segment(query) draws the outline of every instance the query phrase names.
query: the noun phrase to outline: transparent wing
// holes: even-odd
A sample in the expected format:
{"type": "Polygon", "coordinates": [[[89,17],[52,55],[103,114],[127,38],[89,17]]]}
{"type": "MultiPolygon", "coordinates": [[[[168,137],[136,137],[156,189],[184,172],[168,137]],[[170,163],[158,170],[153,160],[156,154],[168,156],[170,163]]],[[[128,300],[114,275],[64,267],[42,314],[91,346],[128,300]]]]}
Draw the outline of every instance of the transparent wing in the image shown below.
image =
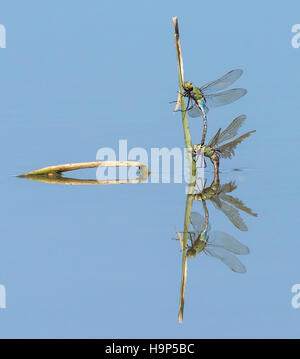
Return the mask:
{"type": "Polygon", "coordinates": [[[233,237],[226,233],[218,231],[214,231],[210,234],[209,239],[209,244],[214,247],[221,247],[233,253],[241,255],[241,254],[245,255],[249,253],[250,251],[248,247],[241,243],[233,237]]]}
{"type": "Polygon", "coordinates": [[[225,201],[231,204],[238,209],[243,211],[249,214],[250,215],[257,217],[259,215],[256,213],[252,212],[252,210],[246,206],[244,204],[241,200],[232,196],[225,194],[221,193],[223,194],[220,194],[220,198],[225,201]]]}
{"type": "Polygon", "coordinates": [[[222,211],[225,215],[231,222],[233,225],[242,231],[247,231],[248,229],[242,218],[240,216],[238,210],[225,202],[221,201],[219,197],[213,197],[211,200],[214,206],[218,209],[222,211]]]}
{"type": "Polygon", "coordinates": [[[198,238],[199,234],[198,232],[189,232],[189,235],[188,236],[190,241],[193,242],[198,238]]]}
{"type": "Polygon", "coordinates": [[[246,89],[238,88],[234,88],[236,89],[232,89],[215,94],[209,95],[204,95],[207,107],[216,107],[221,106],[232,103],[245,95],[246,95],[247,91],[246,89]]]}
{"type": "Polygon", "coordinates": [[[237,187],[236,183],[234,182],[236,181],[229,181],[231,182],[222,185],[219,189],[219,193],[228,193],[234,191],[237,187]]]}
{"type": "Polygon", "coordinates": [[[200,89],[203,93],[203,94],[207,93],[206,94],[222,90],[228,87],[233,84],[236,80],[240,78],[243,72],[243,70],[239,69],[234,69],[236,70],[232,70],[220,78],[214,81],[208,83],[201,87],[200,89]]]}
{"type": "MultiPolygon", "coordinates": [[[[191,223],[196,233],[197,232],[202,232],[204,228],[204,224],[205,222],[204,218],[200,213],[196,212],[191,212],[191,223]]],[[[207,231],[211,230],[210,229],[210,226],[208,223],[207,231]]]]}
{"type": "Polygon", "coordinates": [[[214,147],[215,146],[220,142],[218,140],[221,132],[221,128],[219,128],[219,129],[212,139],[210,141],[208,144],[208,146],[214,147]]]}
{"type": "Polygon", "coordinates": [[[238,131],[245,121],[246,119],[246,115],[241,115],[233,120],[227,128],[223,131],[222,132],[219,137],[218,140],[217,144],[219,144],[236,136],[238,131]]]}
{"type": "Polygon", "coordinates": [[[233,271],[239,273],[244,273],[246,272],[246,268],[236,256],[227,251],[223,248],[218,247],[214,247],[207,245],[204,250],[204,252],[208,255],[216,258],[220,260],[221,261],[233,271]]]}
{"type": "MultiPolygon", "coordinates": [[[[202,112],[199,108],[197,104],[193,102],[193,104],[191,108],[187,111],[189,116],[193,118],[197,117],[201,117],[202,116],[202,112]]],[[[208,107],[204,104],[204,110],[206,114],[209,111],[208,107]]]]}
{"type": "Polygon", "coordinates": [[[216,149],[220,154],[221,157],[224,158],[232,158],[234,155],[234,150],[238,144],[242,142],[245,138],[249,137],[252,133],[257,132],[254,130],[247,133],[228,143],[227,143],[216,149]]]}

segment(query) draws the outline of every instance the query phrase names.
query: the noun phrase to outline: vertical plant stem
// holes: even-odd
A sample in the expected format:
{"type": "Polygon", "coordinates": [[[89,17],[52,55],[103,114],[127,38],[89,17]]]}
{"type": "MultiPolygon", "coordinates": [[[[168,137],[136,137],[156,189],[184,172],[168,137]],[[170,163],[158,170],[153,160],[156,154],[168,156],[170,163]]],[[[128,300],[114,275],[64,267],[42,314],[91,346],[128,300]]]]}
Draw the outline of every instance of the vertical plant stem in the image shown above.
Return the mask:
{"type": "Polygon", "coordinates": [[[188,120],[187,115],[186,106],[183,94],[184,93],[183,86],[184,79],[183,78],[183,65],[181,48],[180,41],[178,22],[177,17],[174,17],[173,20],[174,27],[175,45],[176,49],[178,70],[179,84],[179,91],[182,120],[184,134],[185,144],[187,151],[188,160],[190,167],[190,171],[191,176],[187,194],[185,211],[184,230],[183,235],[182,266],[181,284],[180,293],[180,304],[178,317],[180,324],[183,320],[183,316],[184,304],[185,293],[187,274],[187,256],[186,251],[188,240],[188,235],[190,223],[190,218],[192,209],[193,201],[193,189],[195,185],[196,179],[196,164],[193,158],[192,153],[192,141],[190,133],[188,120]]]}
{"type": "Polygon", "coordinates": [[[181,49],[179,32],[178,21],[177,17],[173,18],[174,29],[175,45],[177,57],[178,72],[179,82],[179,91],[181,110],[184,135],[185,143],[187,151],[189,163],[191,164],[191,169],[194,177],[196,174],[196,164],[192,156],[192,143],[187,115],[186,106],[183,94],[184,93],[183,86],[183,71],[184,73],[183,67],[182,54],[181,49]]]}

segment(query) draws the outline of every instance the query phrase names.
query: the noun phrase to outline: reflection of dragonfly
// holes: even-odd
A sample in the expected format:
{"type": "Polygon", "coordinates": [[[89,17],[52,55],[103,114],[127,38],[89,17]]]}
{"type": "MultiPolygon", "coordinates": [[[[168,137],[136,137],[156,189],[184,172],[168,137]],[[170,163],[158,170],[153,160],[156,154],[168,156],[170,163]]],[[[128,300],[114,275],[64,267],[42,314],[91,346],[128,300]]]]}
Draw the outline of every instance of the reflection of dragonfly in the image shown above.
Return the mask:
{"type": "Polygon", "coordinates": [[[247,226],[239,214],[239,210],[240,210],[253,216],[258,217],[257,213],[253,213],[251,209],[244,205],[244,203],[239,199],[232,196],[228,194],[234,191],[237,187],[236,183],[233,181],[220,186],[218,172],[214,175],[214,179],[211,186],[204,188],[201,192],[194,195],[194,199],[198,201],[204,201],[209,200],[213,203],[214,207],[223,212],[228,219],[233,223],[233,225],[242,231],[246,231],[248,230],[247,226]]]}
{"type": "Polygon", "coordinates": [[[233,237],[223,232],[215,231],[210,234],[210,226],[198,212],[191,212],[191,223],[195,232],[189,232],[191,246],[188,246],[187,253],[187,257],[196,257],[197,254],[203,252],[208,255],[217,258],[230,268],[233,272],[246,273],[246,268],[234,254],[241,255],[245,255],[250,252],[248,247],[242,244],[233,237]]]}
{"type": "Polygon", "coordinates": [[[255,132],[256,130],[250,131],[227,143],[221,146],[218,146],[222,143],[236,136],[239,129],[242,125],[246,119],[246,115],[241,115],[233,120],[230,124],[225,130],[221,132],[221,127],[207,145],[200,144],[193,146],[193,152],[198,156],[201,154],[207,157],[209,157],[214,165],[215,169],[218,169],[219,165],[219,157],[231,159],[234,155],[234,150],[238,144],[255,132]]]}
{"type": "Polygon", "coordinates": [[[234,83],[242,74],[243,70],[237,69],[229,72],[222,77],[199,88],[195,86],[192,82],[184,82],[183,86],[184,92],[183,96],[188,97],[187,110],[190,117],[198,117],[203,116],[204,126],[201,144],[204,144],[206,133],[206,114],[208,111],[209,107],[217,107],[232,103],[242,97],[247,93],[247,89],[237,88],[215,93],[216,92],[225,89],[234,83]]]}

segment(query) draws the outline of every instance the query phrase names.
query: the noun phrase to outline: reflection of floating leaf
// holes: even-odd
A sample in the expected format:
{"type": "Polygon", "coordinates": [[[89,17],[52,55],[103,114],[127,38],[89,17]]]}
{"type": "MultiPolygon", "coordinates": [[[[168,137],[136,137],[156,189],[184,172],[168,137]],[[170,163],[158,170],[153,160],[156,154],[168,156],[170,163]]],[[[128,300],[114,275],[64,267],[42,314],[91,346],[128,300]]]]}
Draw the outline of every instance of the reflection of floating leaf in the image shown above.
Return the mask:
{"type": "Polygon", "coordinates": [[[51,183],[55,184],[72,185],[101,185],[122,184],[132,184],[144,182],[147,178],[148,176],[145,178],[138,177],[140,178],[133,180],[111,180],[101,181],[85,179],[70,178],[64,177],[52,177],[41,175],[29,175],[25,177],[22,177],[30,180],[34,180],[38,182],[51,183]]]}
{"type": "Polygon", "coordinates": [[[60,165],[47,167],[37,170],[18,176],[19,177],[46,183],[52,183],[70,185],[98,185],[119,184],[138,183],[146,181],[150,174],[149,170],[143,163],[135,161],[96,161],[94,162],[89,162],[69,164],[60,165]],[[97,167],[138,167],[140,171],[138,178],[133,180],[106,180],[102,181],[85,179],[68,178],[60,176],[62,172],[78,170],[79,169],[95,168],[97,167]]]}

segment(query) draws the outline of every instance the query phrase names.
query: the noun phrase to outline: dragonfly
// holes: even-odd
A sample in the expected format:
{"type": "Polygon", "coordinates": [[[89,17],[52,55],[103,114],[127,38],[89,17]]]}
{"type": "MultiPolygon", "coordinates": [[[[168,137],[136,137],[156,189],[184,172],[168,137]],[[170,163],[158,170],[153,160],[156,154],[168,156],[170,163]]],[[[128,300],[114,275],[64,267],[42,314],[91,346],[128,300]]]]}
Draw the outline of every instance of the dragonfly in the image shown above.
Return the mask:
{"type": "Polygon", "coordinates": [[[258,217],[258,214],[253,212],[250,208],[245,205],[240,199],[228,194],[232,192],[237,188],[236,182],[232,181],[222,185],[220,185],[219,177],[219,173],[217,172],[214,177],[212,184],[208,187],[204,188],[201,192],[194,194],[194,199],[203,203],[208,200],[211,201],[214,207],[222,212],[230,221],[235,227],[242,231],[247,231],[248,228],[243,219],[240,215],[239,211],[242,211],[254,217],[258,217]]]}
{"type": "Polygon", "coordinates": [[[234,272],[241,273],[246,273],[246,268],[242,263],[235,255],[246,255],[250,253],[249,248],[241,243],[229,234],[218,231],[211,232],[211,228],[208,223],[207,218],[203,218],[199,212],[191,212],[191,222],[194,232],[189,232],[189,237],[191,244],[187,250],[187,258],[193,258],[200,253],[203,252],[207,255],[215,258],[221,261],[234,272]]]}
{"type": "Polygon", "coordinates": [[[225,105],[233,102],[247,94],[247,90],[242,88],[236,88],[220,92],[219,91],[225,89],[231,85],[241,77],[243,70],[239,69],[236,69],[229,72],[217,80],[210,82],[200,87],[196,87],[192,82],[184,82],[183,85],[184,93],[183,95],[188,98],[187,110],[190,117],[203,117],[203,134],[201,144],[204,144],[207,130],[207,126],[206,115],[210,107],[216,107],[225,105]]]}
{"type": "Polygon", "coordinates": [[[252,133],[257,132],[254,130],[250,131],[227,143],[221,146],[219,145],[224,142],[236,136],[240,128],[246,120],[246,115],[241,115],[233,120],[230,124],[224,131],[220,128],[207,145],[202,144],[194,145],[193,148],[193,152],[196,157],[196,162],[200,155],[210,158],[210,159],[213,164],[216,172],[219,168],[219,158],[232,158],[235,154],[234,150],[238,144],[242,142],[245,138],[249,137],[252,133]]]}

